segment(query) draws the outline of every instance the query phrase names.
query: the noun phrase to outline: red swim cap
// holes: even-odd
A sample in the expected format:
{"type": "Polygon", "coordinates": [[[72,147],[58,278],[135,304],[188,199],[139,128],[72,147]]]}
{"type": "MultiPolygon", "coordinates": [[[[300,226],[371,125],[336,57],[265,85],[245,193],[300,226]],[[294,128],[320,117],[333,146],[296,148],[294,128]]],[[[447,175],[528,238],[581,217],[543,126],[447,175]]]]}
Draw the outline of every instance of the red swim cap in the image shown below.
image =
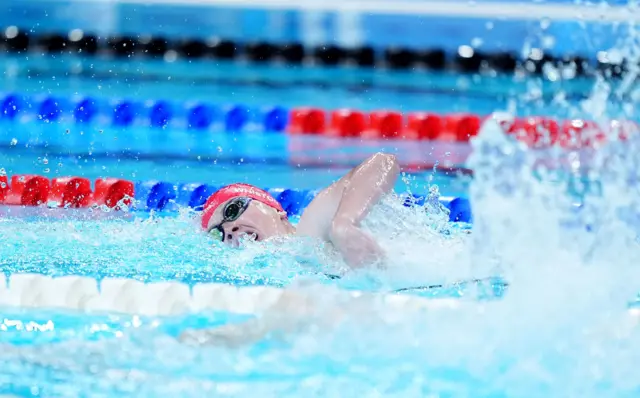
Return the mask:
{"type": "Polygon", "coordinates": [[[209,222],[215,211],[220,205],[235,197],[247,197],[267,205],[279,211],[284,211],[282,205],[266,191],[248,184],[236,183],[238,184],[232,184],[222,188],[210,196],[205,204],[202,216],[202,228],[206,230],[208,226],[209,222]]]}

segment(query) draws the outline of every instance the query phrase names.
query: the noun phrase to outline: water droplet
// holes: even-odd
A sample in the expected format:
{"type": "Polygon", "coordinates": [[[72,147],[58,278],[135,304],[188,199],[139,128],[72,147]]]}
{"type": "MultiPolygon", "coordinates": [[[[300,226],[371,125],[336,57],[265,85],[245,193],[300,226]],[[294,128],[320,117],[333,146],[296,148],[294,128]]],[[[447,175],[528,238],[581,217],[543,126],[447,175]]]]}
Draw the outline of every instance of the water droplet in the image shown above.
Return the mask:
{"type": "Polygon", "coordinates": [[[25,177],[23,176],[21,176],[18,178],[18,182],[23,182],[25,181],[25,177]]]}
{"type": "Polygon", "coordinates": [[[46,168],[42,171],[45,173],[49,173],[50,171],[50,169],[48,168],[46,168]]]}
{"type": "Polygon", "coordinates": [[[0,168],[0,176],[6,176],[7,174],[5,169],[4,168],[0,168]]]}
{"type": "Polygon", "coordinates": [[[46,158],[45,158],[42,160],[43,164],[47,165],[49,162],[50,161],[46,158]]]}
{"type": "Polygon", "coordinates": [[[13,138],[10,143],[13,146],[17,145],[18,141],[16,138],[13,138]]]}
{"type": "Polygon", "coordinates": [[[4,189],[5,187],[6,189],[7,184],[3,182],[0,182],[0,188],[4,189]]]}

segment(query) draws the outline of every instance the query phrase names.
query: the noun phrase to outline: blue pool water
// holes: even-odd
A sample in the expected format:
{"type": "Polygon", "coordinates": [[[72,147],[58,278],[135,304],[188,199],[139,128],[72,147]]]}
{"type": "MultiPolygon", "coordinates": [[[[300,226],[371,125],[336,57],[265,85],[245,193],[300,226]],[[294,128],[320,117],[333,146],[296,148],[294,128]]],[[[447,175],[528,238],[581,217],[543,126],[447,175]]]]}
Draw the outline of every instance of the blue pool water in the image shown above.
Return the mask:
{"type": "MultiPolygon", "coordinates": [[[[35,173],[49,177],[73,175],[95,178],[107,176],[139,180],[158,179],[173,182],[202,182],[217,184],[245,181],[263,186],[315,189],[328,185],[358,163],[365,156],[379,150],[395,152],[404,164],[438,160],[432,144],[337,141],[263,133],[186,132],[175,128],[155,129],[142,126],[119,128],[107,125],[81,126],[66,122],[46,123],[34,118],[0,122],[0,166],[9,174],[35,173]]],[[[321,249],[300,241],[276,256],[266,248],[255,247],[241,254],[223,247],[214,247],[199,233],[192,214],[176,217],[141,217],[136,221],[74,221],[24,222],[14,219],[2,223],[0,234],[4,243],[0,263],[7,274],[31,272],[53,275],[82,275],[94,278],[121,277],[149,281],[172,281],[191,284],[211,282],[286,287],[302,277],[323,284],[337,284],[325,274],[344,274],[344,266],[324,257],[321,249]]],[[[4,77],[0,91],[37,96],[44,94],[64,96],[87,95],[102,98],[161,99],[266,105],[377,108],[456,111],[455,101],[445,108],[432,91],[446,97],[455,77],[451,75],[443,87],[431,87],[441,79],[432,77],[425,81],[426,89],[399,101],[408,87],[402,75],[375,76],[367,72],[310,70],[290,71],[284,68],[251,67],[228,64],[163,64],[143,61],[135,65],[107,60],[2,58],[4,77]],[[362,91],[371,91],[371,99],[363,101],[362,91]],[[346,78],[344,82],[335,82],[338,76],[346,78]]],[[[92,391],[109,395],[135,392],[140,396],[159,394],[152,382],[140,381],[127,385],[110,376],[93,374],[118,365],[111,361],[127,363],[148,363],[148,351],[141,357],[96,358],[96,369],[80,370],[82,360],[76,357],[72,366],[34,362],[25,350],[60,347],[79,344],[101,356],[107,352],[103,345],[118,341],[124,332],[142,327],[148,341],[172,339],[166,353],[174,352],[176,336],[189,327],[210,327],[234,321],[234,314],[202,314],[177,318],[136,320],[116,314],[99,315],[7,309],[0,322],[3,368],[0,392],[27,396],[74,395],[73,391],[92,391]]],[[[204,392],[208,383],[283,383],[333,363],[316,359],[300,364],[299,375],[259,369],[244,374],[210,369],[205,373],[195,372],[199,361],[190,361],[182,371],[167,366],[161,371],[171,378],[180,373],[191,379],[183,388],[175,378],[178,395],[187,396],[204,392]]],[[[386,291],[422,285],[434,285],[456,281],[444,275],[419,278],[399,275],[389,278],[366,274],[346,276],[338,282],[342,288],[386,291]]],[[[438,184],[445,195],[465,195],[469,178],[428,170],[410,174],[396,185],[396,191],[426,192],[431,184],[438,184]]],[[[449,287],[414,292],[425,295],[461,295],[462,285],[449,287]]],[[[412,214],[395,200],[386,211],[399,212],[409,219],[412,214]]],[[[423,228],[430,221],[424,212],[414,228],[423,228]]],[[[37,356],[41,358],[55,358],[54,353],[37,356]]],[[[451,236],[451,245],[463,238],[451,236]]],[[[397,249],[402,256],[406,246],[397,249]]],[[[258,350],[270,350],[269,344],[258,350]]]]}
{"type": "MultiPolygon", "coordinates": [[[[624,306],[639,288],[628,283],[639,276],[635,266],[640,258],[633,229],[621,209],[633,213],[633,199],[623,195],[633,173],[637,142],[604,153],[621,163],[598,170],[605,183],[600,198],[586,197],[586,210],[572,219],[577,228],[565,230],[569,205],[564,186],[550,185],[530,177],[536,155],[489,128],[482,133],[471,161],[476,179],[430,171],[411,174],[395,190],[427,190],[434,182],[445,195],[469,195],[474,201],[475,231],[472,235],[448,225],[441,216],[390,198],[372,212],[364,227],[376,235],[392,260],[387,268],[346,273],[344,264],[314,242],[295,240],[283,245],[250,242],[242,252],[221,246],[198,233],[197,216],[186,211],[178,216],[147,215],[132,221],[28,221],[0,219],[0,266],[6,274],[31,272],[55,276],[80,275],[98,279],[117,277],[151,281],[175,281],[191,285],[210,282],[285,287],[316,283],[346,289],[385,292],[418,286],[445,285],[449,287],[410,291],[406,294],[461,298],[469,307],[444,312],[384,313],[376,305],[349,312],[344,322],[328,327],[321,314],[314,314],[292,334],[269,334],[255,344],[194,346],[177,339],[185,330],[213,328],[247,320],[238,314],[214,312],[172,317],[139,317],[114,313],[81,314],[71,311],[6,308],[0,316],[0,393],[22,396],[81,396],[89,393],[105,396],[203,396],[450,396],[495,397],[556,396],[637,396],[640,390],[635,373],[639,339],[624,306]],[[505,277],[513,288],[503,300],[491,300],[502,293],[487,284],[459,286],[457,281],[498,276],[505,277]],[[584,226],[595,221],[600,228],[588,231],[584,226]],[[337,281],[326,274],[344,275],[337,281]]],[[[365,154],[385,148],[408,162],[425,157],[444,162],[443,150],[413,144],[349,142],[346,148],[327,141],[259,133],[198,135],[194,132],[141,127],[83,126],[26,120],[0,123],[0,165],[10,174],[102,176],[220,184],[242,180],[262,185],[316,189],[336,179],[365,154]]],[[[0,91],[34,94],[82,95],[265,104],[398,109],[487,113],[507,106],[508,99],[529,93],[534,82],[422,74],[243,66],[227,64],[163,64],[38,58],[2,60],[5,74],[0,91]],[[204,80],[189,84],[198,75],[204,80]]],[[[518,111],[560,116],[574,111],[530,98],[519,103],[518,111]]],[[[588,95],[590,82],[562,82],[571,102],[588,95]]],[[[319,301],[341,308],[342,303],[327,295],[319,301]]],[[[560,89],[552,84],[545,88],[547,98],[560,89]]]]}
{"type": "MultiPolygon", "coordinates": [[[[296,68],[274,65],[257,65],[203,61],[178,61],[173,63],[145,60],[123,60],[30,54],[26,56],[0,57],[0,68],[6,77],[0,81],[0,92],[27,95],[37,99],[47,95],[70,99],[85,95],[106,101],[122,99],[172,101],[180,105],[202,101],[218,105],[243,104],[256,107],[278,105],[290,107],[311,105],[327,109],[348,107],[365,110],[390,109],[403,111],[468,112],[485,115],[497,110],[510,110],[520,114],[584,117],[574,105],[588,96],[592,83],[584,78],[551,82],[545,79],[459,75],[451,73],[371,71],[348,68],[296,68]],[[558,106],[557,92],[563,92],[562,106],[558,106]],[[539,93],[532,96],[532,87],[539,87],[539,93]]],[[[1,122],[0,145],[6,158],[2,164],[8,173],[37,173],[49,175],[117,176],[135,180],[162,179],[173,182],[206,182],[221,184],[243,180],[266,186],[274,185],[303,188],[315,188],[329,184],[365,156],[379,150],[396,153],[404,164],[422,163],[463,166],[469,149],[435,147],[431,144],[352,142],[344,149],[344,140],[332,143],[275,135],[208,135],[169,128],[163,130],[141,127],[117,128],[113,126],[39,123],[33,116],[30,121],[1,122]]],[[[426,182],[431,180],[439,185],[444,195],[464,196],[467,180],[428,171],[418,174],[413,190],[424,191],[426,182]]],[[[403,182],[396,189],[404,190],[403,182]]]]}
{"type": "MultiPolygon", "coordinates": [[[[436,148],[430,143],[367,142],[292,138],[276,134],[208,134],[173,129],[155,129],[137,126],[124,128],[101,125],[78,125],[71,123],[43,123],[33,117],[28,120],[1,122],[0,146],[5,157],[3,165],[8,174],[39,173],[49,176],[78,175],[94,178],[100,176],[116,176],[135,180],[162,179],[172,182],[205,182],[221,184],[242,180],[265,186],[316,188],[326,185],[354,166],[365,156],[379,150],[396,153],[403,164],[428,163],[463,165],[467,150],[452,148],[436,148]]],[[[169,100],[179,104],[200,101],[221,105],[238,103],[253,106],[281,105],[289,107],[310,105],[329,108],[350,107],[366,110],[376,109],[421,110],[442,112],[467,111],[486,113],[501,106],[500,101],[511,90],[523,90],[507,81],[493,87],[497,94],[456,92],[455,87],[469,85],[456,79],[465,79],[454,75],[411,75],[395,73],[378,73],[359,70],[289,69],[283,67],[251,66],[232,64],[178,62],[171,64],[148,61],[125,62],[112,60],[30,55],[26,58],[0,58],[6,78],[0,81],[0,92],[24,94],[38,99],[47,94],[67,98],[86,96],[100,99],[169,100]],[[409,77],[421,80],[422,89],[407,83],[409,77]]],[[[428,180],[437,181],[445,195],[464,195],[465,181],[429,171],[417,175],[413,190],[424,191],[428,180]]],[[[396,187],[402,191],[406,189],[405,182],[396,187]]]]}
{"type": "Polygon", "coordinates": [[[1,83],[0,90],[7,92],[45,93],[69,95],[74,93],[113,98],[166,99],[182,101],[207,101],[220,104],[241,103],[252,105],[283,105],[288,107],[310,105],[328,109],[348,107],[366,110],[391,109],[403,111],[468,112],[488,114],[498,109],[506,109],[515,98],[516,112],[523,114],[560,115],[576,112],[568,105],[575,105],[589,96],[593,84],[590,79],[582,77],[565,79],[561,69],[555,79],[501,75],[474,76],[457,74],[452,72],[371,70],[343,67],[293,67],[289,65],[261,65],[219,61],[180,60],[172,63],[142,59],[119,60],[106,57],[86,58],[31,54],[26,57],[0,57],[0,67],[5,77],[1,83]],[[553,100],[566,102],[567,106],[561,106],[553,100]]]}

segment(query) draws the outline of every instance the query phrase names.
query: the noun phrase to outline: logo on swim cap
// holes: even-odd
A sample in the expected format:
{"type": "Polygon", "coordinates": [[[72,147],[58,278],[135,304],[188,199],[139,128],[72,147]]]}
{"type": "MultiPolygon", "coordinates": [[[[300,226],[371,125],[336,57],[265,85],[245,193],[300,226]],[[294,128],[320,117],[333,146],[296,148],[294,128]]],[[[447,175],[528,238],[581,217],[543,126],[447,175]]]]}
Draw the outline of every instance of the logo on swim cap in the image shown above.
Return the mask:
{"type": "Polygon", "coordinates": [[[267,192],[249,184],[238,183],[236,184],[232,184],[222,188],[210,196],[205,204],[201,222],[203,229],[207,229],[211,218],[219,206],[231,199],[237,197],[247,197],[267,205],[279,211],[283,212],[284,210],[281,204],[267,192]]]}

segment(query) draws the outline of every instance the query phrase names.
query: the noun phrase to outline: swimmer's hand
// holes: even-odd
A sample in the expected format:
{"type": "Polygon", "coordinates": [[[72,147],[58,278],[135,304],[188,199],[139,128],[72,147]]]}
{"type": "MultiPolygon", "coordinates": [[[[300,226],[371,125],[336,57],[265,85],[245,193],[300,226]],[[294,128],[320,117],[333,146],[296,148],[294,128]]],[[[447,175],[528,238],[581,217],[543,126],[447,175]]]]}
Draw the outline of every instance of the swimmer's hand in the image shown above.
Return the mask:
{"type": "Polygon", "coordinates": [[[334,246],[342,255],[347,263],[352,267],[361,267],[375,263],[384,262],[386,258],[385,252],[374,239],[367,233],[351,223],[347,222],[334,221],[332,226],[330,238],[334,246]]]}

